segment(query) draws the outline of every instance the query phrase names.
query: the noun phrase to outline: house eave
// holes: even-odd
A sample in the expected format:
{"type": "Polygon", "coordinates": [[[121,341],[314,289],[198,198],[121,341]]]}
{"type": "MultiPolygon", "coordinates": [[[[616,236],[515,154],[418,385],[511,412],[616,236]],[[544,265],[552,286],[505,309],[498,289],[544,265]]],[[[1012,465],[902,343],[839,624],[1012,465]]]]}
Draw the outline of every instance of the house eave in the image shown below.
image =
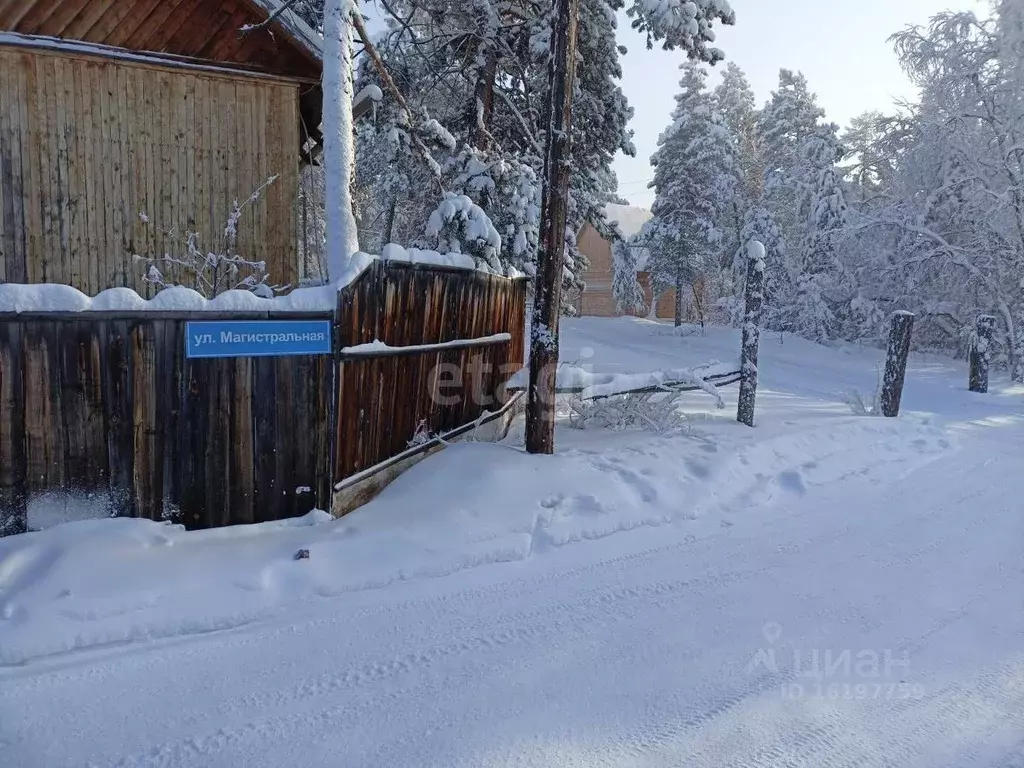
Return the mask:
{"type": "Polygon", "coordinates": [[[0,48],[20,48],[42,52],[121,61],[166,68],[181,69],[206,72],[237,77],[258,78],[283,82],[296,82],[319,83],[316,79],[274,74],[242,65],[234,66],[224,63],[164,53],[152,53],[135,51],[106,45],[59,38],[0,31],[0,48]]]}

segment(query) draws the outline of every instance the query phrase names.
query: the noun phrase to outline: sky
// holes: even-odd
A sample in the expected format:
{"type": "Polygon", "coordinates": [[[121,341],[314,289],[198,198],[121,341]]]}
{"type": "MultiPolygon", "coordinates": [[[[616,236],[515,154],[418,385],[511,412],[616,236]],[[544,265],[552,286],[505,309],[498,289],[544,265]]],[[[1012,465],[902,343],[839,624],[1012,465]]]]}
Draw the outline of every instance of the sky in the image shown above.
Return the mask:
{"type": "MultiPolygon", "coordinates": [[[[909,25],[926,23],[931,16],[945,10],[973,10],[981,15],[988,8],[987,0],[859,0],[855,4],[833,0],[783,0],[769,3],[764,0],[731,0],[738,19],[735,27],[718,27],[717,45],[746,72],[760,104],[768,99],[782,67],[804,72],[829,120],[845,126],[851,117],[872,109],[888,111],[896,99],[913,98],[916,93],[903,74],[887,37],[909,25]]],[[[683,55],[658,49],[647,51],[644,37],[631,30],[624,13],[619,20],[619,40],[629,51],[623,58],[623,91],[636,112],[630,126],[635,131],[636,158],[621,156],[615,162],[620,194],[636,206],[649,207],[653,201],[653,191],[646,188],[651,175],[649,160],[661,131],[668,124],[683,55]]]]}

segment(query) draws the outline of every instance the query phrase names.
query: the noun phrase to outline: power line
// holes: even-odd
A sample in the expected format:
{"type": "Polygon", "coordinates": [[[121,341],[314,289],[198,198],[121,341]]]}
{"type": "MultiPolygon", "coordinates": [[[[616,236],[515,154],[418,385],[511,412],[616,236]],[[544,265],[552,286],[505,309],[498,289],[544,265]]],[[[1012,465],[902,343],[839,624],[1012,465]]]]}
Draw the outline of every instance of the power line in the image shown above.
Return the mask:
{"type": "Polygon", "coordinates": [[[653,177],[649,178],[643,179],[636,179],[628,181],[619,181],[618,184],[621,187],[625,186],[642,185],[646,185],[653,181],[653,177]]]}

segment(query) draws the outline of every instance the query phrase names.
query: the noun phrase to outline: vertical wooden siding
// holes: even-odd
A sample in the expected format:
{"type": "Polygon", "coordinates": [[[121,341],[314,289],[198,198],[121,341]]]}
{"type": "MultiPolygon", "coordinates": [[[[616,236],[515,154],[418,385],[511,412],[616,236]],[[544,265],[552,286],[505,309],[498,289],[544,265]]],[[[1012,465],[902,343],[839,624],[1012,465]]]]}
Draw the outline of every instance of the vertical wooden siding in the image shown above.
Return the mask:
{"type": "Polygon", "coordinates": [[[220,241],[233,200],[245,198],[275,173],[279,179],[246,211],[240,223],[238,252],[250,259],[266,262],[273,283],[295,284],[298,274],[294,201],[298,182],[298,86],[285,81],[165,69],[138,63],[66,56],[56,52],[0,48],[0,241],[0,282],[68,283],[91,295],[113,286],[128,286],[147,296],[153,289],[142,282],[142,266],[133,262],[132,254],[182,253],[184,232],[198,231],[202,248],[212,250],[220,241]],[[139,214],[147,214],[153,226],[144,226],[139,214]]]}
{"type": "MultiPolygon", "coordinates": [[[[330,499],[330,413],[333,389],[333,365],[329,356],[243,359],[189,360],[183,356],[186,315],[85,313],[76,315],[0,318],[0,535],[24,524],[26,504],[35,495],[54,492],[71,494],[79,503],[90,495],[106,499],[110,514],[158,519],[171,516],[192,528],[258,522],[303,514],[316,505],[326,509],[330,499]]],[[[231,319],[264,319],[268,316],[235,315],[231,319]]]]}
{"type": "Polygon", "coordinates": [[[476,272],[377,262],[352,284],[340,291],[337,316],[339,344],[348,347],[379,340],[394,348],[482,338],[501,333],[510,333],[509,343],[360,359],[339,358],[333,479],[336,483],[405,451],[419,428],[438,434],[472,422],[486,410],[495,411],[503,404],[502,384],[523,365],[526,282],[476,272]]]}

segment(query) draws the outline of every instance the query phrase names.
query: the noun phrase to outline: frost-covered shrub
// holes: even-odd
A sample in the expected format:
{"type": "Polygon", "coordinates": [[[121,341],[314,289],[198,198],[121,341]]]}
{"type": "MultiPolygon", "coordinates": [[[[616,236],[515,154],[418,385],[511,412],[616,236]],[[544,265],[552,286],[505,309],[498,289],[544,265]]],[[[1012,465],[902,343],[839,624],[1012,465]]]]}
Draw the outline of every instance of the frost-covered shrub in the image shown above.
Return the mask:
{"type": "Polygon", "coordinates": [[[578,396],[572,397],[569,402],[569,423],[573,428],[584,429],[595,427],[614,430],[640,429],[662,435],[673,435],[688,432],[689,426],[685,415],[680,410],[681,392],[645,392],[595,399],[584,399],[578,396]]]}
{"type": "Polygon", "coordinates": [[[855,390],[847,392],[844,399],[854,415],[859,416],[882,416],[881,399],[883,380],[882,371],[879,369],[876,388],[870,403],[865,398],[859,391],[855,390]]]}
{"type": "Polygon", "coordinates": [[[186,231],[182,237],[175,229],[163,230],[153,223],[145,212],[140,213],[140,220],[182,246],[181,254],[145,255],[134,254],[133,259],[145,267],[143,281],[155,285],[159,289],[173,285],[185,286],[210,299],[229,290],[248,290],[266,299],[285,287],[270,284],[265,262],[249,260],[237,252],[238,224],[245,209],[259,199],[265,189],[278,178],[274,176],[269,178],[244,201],[234,201],[219,241],[209,250],[203,249],[198,232],[186,231]]]}

